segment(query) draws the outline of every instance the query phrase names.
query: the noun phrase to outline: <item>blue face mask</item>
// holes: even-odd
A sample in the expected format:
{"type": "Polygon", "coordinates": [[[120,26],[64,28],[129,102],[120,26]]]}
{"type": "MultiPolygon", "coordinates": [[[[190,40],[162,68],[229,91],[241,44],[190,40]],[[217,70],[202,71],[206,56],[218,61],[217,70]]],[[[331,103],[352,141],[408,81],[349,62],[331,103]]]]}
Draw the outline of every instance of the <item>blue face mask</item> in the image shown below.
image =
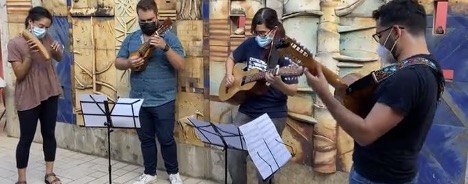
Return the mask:
{"type": "Polygon", "coordinates": [[[260,47],[265,47],[272,42],[272,37],[270,36],[256,36],[256,38],[255,38],[257,42],[260,47]]]}
{"type": "Polygon", "coordinates": [[[47,30],[45,28],[41,28],[34,26],[32,28],[32,32],[37,38],[41,39],[45,37],[47,30]]]}

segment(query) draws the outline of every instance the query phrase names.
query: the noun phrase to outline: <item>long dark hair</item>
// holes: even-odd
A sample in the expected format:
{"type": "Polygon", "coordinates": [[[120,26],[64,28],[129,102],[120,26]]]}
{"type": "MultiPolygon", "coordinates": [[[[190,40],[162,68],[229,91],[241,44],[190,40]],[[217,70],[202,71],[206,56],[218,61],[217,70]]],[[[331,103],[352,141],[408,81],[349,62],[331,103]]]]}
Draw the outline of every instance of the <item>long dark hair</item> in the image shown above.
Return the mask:
{"type": "Polygon", "coordinates": [[[278,18],[277,12],[273,9],[266,7],[259,9],[254,16],[252,20],[251,29],[251,33],[254,34],[256,33],[256,29],[257,25],[261,25],[262,24],[270,30],[276,28],[274,27],[278,27],[278,28],[275,35],[276,38],[281,38],[285,36],[285,31],[283,26],[280,22],[278,18]]]}
{"type": "Polygon", "coordinates": [[[53,21],[51,13],[45,8],[40,6],[36,6],[36,7],[31,8],[28,13],[27,17],[25,19],[25,26],[27,29],[29,22],[29,20],[36,21],[37,21],[43,18],[47,18],[50,19],[52,25],[52,21],[53,21]]]}

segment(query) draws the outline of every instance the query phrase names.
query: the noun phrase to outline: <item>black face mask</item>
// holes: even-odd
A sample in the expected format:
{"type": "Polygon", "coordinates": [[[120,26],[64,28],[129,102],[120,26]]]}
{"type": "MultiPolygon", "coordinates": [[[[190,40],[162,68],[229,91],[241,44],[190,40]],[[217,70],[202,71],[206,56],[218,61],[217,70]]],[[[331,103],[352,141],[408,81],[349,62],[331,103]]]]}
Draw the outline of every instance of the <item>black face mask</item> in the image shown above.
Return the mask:
{"type": "Polygon", "coordinates": [[[146,23],[140,23],[140,27],[142,31],[145,35],[150,36],[157,30],[157,26],[156,22],[148,22],[146,23]]]}

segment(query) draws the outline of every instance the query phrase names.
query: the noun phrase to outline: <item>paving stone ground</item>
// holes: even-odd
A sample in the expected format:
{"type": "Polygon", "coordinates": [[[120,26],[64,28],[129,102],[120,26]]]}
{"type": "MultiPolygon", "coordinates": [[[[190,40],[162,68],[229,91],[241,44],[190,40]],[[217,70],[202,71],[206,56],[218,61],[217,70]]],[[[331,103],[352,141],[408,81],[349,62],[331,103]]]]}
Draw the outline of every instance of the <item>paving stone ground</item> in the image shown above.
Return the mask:
{"type": "MultiPolygon", "coordinates": [[[[109,183],[108,172],[108,159],[80,153],[58,148],[56,158],[54,171],[62,181],[65,184],[98,184],[109,183]]],[[[8,137],[0,133],[0,184],[14,184],[17,179],[15,152],[16,146],[18,142],[17,138],[8,137]]],[[[42,144],[32,143],[27,172],[27,180],[28,184],[44,184],[45,164],[43,158],[42,144]]],[[[112,184],[122,184],[133,183],[143,171],[143,167],[116,161],[112,161],[112,184]]],[[[180,175],[185,184],[215,184],[215,182],[180,175]]],[[[168,177],[164,171],[158,171],[158,181],[154,184],[169,184],[168,177]]]]}

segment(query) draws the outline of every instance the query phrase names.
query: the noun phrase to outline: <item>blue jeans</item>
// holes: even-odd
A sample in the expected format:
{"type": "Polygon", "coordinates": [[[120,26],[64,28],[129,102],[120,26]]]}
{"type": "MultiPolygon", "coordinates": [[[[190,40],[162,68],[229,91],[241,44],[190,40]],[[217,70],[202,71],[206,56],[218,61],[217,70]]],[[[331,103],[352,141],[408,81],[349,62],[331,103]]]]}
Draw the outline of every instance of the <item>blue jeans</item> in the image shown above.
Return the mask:
{"type": "Polygon", "coordinates": [[[140,109],[139,116],[141,127],[137,131],[141,144],[141,149],[143,157],[145,170],[144,171],[145,174],[156,175],[157,157],[157,149],[155,137],[156,136],[160,145],[162,157],[164,161],[164,165],[168,174],[173,174],[178,173],[177,146],[174,137],[175,115],[175,101],[172,101],[157,107],[143,107],[140,109]]]}
{"type": "MultiPolygon", "coordinates": [[[[350,172],[349,180],[349,184],[387,184],[385,183],[373,182],[362,176],[353,169],[355,168],[352,168],[350,172]]],[[[416,175],[416,176],[411,182],[403,183],[401,184],[416,184],[418,177],[418,175],[416,175]]]]}

